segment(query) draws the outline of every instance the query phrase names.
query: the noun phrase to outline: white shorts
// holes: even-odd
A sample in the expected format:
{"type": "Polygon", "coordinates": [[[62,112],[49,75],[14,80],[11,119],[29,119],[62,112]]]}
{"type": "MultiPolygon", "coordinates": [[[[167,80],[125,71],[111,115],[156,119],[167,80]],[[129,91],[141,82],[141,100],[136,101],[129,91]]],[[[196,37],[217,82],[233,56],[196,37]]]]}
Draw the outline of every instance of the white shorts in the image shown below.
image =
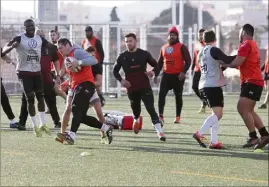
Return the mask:
{"type": "MultiPolygon", "coordinates": [[[[100,102],[100,99],[98,95],[96,89],[93,95],[90,100],[90,105],[92,105],[96,103],[96,102],[100,102]]],[[[73,99],[74,94],[74,90],[70,89],[69,88],[67,97],[71,99],[72,97],[73,99]]]]}

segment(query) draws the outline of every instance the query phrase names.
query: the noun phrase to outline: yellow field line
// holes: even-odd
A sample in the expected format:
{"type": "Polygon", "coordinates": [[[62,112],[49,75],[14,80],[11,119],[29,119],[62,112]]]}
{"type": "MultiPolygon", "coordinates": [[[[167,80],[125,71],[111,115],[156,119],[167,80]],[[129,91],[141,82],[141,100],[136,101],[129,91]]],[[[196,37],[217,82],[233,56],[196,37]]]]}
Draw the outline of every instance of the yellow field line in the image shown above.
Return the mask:
{"type": "Polygon", "coordinates": [[[19,155],[27,155],[25,153],[19,152],[14,152],[6,151],[2,151],[0,152],[6,154],[19,155]]]}
{"type": "Polygon", "coordinates": [[[248,179],[233,177],[228,177],[217,175],[207,174],[195,173],[187,172],[175,171],[171,171],[171,173],[180,174],[186,175],[199,176],[214,178],[224,179],[229,180],[235,180],[239,181],[252,182],[264,183],[268,184],[268,181],[262,180],[256,180],[248,179]]]}

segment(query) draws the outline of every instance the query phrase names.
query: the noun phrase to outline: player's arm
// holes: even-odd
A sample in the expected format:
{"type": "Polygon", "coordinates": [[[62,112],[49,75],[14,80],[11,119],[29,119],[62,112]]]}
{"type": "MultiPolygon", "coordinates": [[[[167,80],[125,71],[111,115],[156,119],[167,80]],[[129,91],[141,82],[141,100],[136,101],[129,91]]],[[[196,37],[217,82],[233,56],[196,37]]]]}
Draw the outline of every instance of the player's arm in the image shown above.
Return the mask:
{"type": "Polygon", "coordinates": [[[188,48],[184,45],[182,45],[181,50],[182,55],[185,63],[184,64],[184,70],[183,70],[185,74],[187,72],[191,64],[191,58],[188,48]]]}
{"type": "Polygon", "coordinates": [[[100,63],[103,64],[104,58],[104,52],[102,44],[100,40],[98,38],[96,41],[96,50],[100,56],[100,63]]]}
{"type": "Polygon", "coordinates": [[[63,65],[60,70],[59,74],[62,79],[64,77],[66,73],[66,69],[65,65],[63,65]]]}
{"type": "Polygon", "coordinates": [[[195,66],[197,59],[197,55],[198,55],[196,51],[195,50],[193,57],[193,62],[191,66],[191,70],[194,71],[195,66]]]}
{"type": "Polygon", "coordinates": [[[222,52],[222,50],[216,47],[212,47],[210,51],[211,56],[216,60],[219,60],[225,63],[225,64],[229,64],[237,57],[235,56],[228,56],[222,52]]]}
{"type": "Polygon", "coordinates": [[[43,37],[41,37],[42,43],[42,47],[44,47],[48,46],[49,42],[43,37]]]}
{"type": "Polygon", "coordinates": [[[122,66],[121,63],[121,56],[118,56],[118,57],[113,67],[113,74],[116,79],[120,82],[124,79],[121,77],[120,73],[119,73],[122,66]]]}
{"type": "Polygon", "coordinates": [[[239,47],[237,56],[235,58],[231,63],[230,65],[229,63],[229,67],[235,68],[242,65],[248,56],[251,51],[251,45],[249,43],[245,43],[243,44],[239,47]]]}
{"type": "Polygon", "coordinates": [[[52,44],[54,46],[50,46],[52,51],[52,60],[55,68],[56,76],[60,76],[60,71],[59,58],[57,52],[57,48],[56,46],[52,44]]]}
{"type": "Polygon", "coordinates": [[[158,63],[157,65],[157,62],[148,51],[146,51],[147,59],[148,64],[153,67],[155,67],[153,68],[157,67],[158,63]]]}
{"type": "Polygon", "coordinates": [[[21,40],[21,36],[18,36],[14,37],[11,41],[10,40],[6,46],[5,45],[2,52],[1,50],[1,57],[3,57],[10,52],[20,44],[21,40]]]}
{"type": "Polygon", "coordinates": [[[157,77],[158,76],[160,72],[163,67],[163,59],[164,61],[163,57],[162,50],[161,48],[158,60],[157,65],[153,70],[155,73],[155,77],[157,77]]]}
{"type": "Polygon", "coordinates": [[[89,52],[87,52],[81,48],[77,49],[74,52],[74,58],[78,60],[78,65],[83,66],[90,66],[94,65],[98,63],[95,57],[92,56],[87,53],[89,52]]]}

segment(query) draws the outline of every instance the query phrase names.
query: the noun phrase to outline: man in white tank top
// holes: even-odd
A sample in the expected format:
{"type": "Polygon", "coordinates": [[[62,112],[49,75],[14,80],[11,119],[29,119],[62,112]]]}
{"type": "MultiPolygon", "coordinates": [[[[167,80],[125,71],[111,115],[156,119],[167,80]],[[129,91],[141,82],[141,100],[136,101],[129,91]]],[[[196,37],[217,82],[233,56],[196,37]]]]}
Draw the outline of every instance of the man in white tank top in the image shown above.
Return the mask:
{"type": "Polygon", "coordinates": [[[225,81],[223,73],[223,69],[221,67],[221,61],[228,64],[236,57],[234,56],[226,56],[219,48],[215,47],[216,43],[216,36],[213,31],[209,30],[204,32],[203,37],[204,43],[205,41],[205,46],[201,49],[198,55],[198,63],[200,67],[201,71],[201,77],[199,83],[199,91],[203,99],[212,110],[212,115],[207,118],[198,132],[194,133],[193,138],[203,147],[207,147],[203,141],[204,138],[203,135],[210,127],[211,129],[211,142],[208,148],[215,149],[223,149],[222,144],[218,140],[218,121],[222,118],[224,102],[222,87],[225,85],[225,81]]]}
{"type": "Polygon", "coordinates": [[[4,49],[3,54],[9,53],[12,49],[16,48],[17,56],[17,68],[16,66],[17,73],[27,99],[28,109],[29,114],[30,114],[33,127],[35,133],[37,137],[42,137],[42,131],[47,132],[45,133],[50,134],[50,129],[46,126],[45,117],[45,110],[42,81],[41,74],[41,64],[40,66],[41,50],[42,46],[48,45],[48,41],[38,35],[35,35],[35,24],[33,20],[27,19],[24,23],[25,30],[26,32],[18,35],[11,40],[4,49]],[[40,119],[40,126],[37,125],[35,105],[35,95],[38,102],[38,108],[40,119]]]}

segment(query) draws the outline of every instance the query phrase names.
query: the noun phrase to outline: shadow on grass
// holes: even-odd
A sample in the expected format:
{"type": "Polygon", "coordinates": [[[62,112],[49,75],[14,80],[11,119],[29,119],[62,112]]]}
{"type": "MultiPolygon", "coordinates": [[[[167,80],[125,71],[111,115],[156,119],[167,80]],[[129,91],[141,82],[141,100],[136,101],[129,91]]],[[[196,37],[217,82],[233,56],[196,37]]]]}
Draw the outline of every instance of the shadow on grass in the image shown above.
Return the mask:
{"type": "MultiPolygon", "coordinates": [[[[234,158],[244,158],[258,160],[268,160],[268,153],[257,154],[257,153],[250,152],[246,153],[240,152],[236,152],[228,149],[220,150],[213,150],[202,148],[197,148],[197,150],[185,148],[173,148],[153,147],[149,147],[131,146],[127,146],[111,145],[111,147],[106,147],[106,149],[111,150],[119,151],[140,152],[153,153],[174,154],[182,155],[207,156],[231,157],[234,158]]],[[[91,149],[93,148],[81,147],[79,146],[75,148],[82,149],[91,149]]]]}
{"type": "MultiPolygon", "coordinates": [[[[158,137],[149,137],[141,136],[133,134],[133,131],[131,130],[128,131],[114,130],[114,132],[121,133],[121,132],[125,133],[127,132],[131,134],[125,135],[118,135],[117,133],[116,137],[128,138],[132,138],[134,138],[132,137],[144,139],[147,138],[153,139],[152,138],[156,139],[158,137]]],[[[175,137],[170,137],[167,135],[176,135],[181,136],[179,135],[186,136],[190,136],[188,137],[192,138],[193,133],[189,133],[185,132],[184,133],[178,132],[166,131],[165,133],[168,139],[185,139],[187,138],[175,137]]],[[[80,136],[99,136],[99,134],[92,134],[92,132],[99,132],[99,130],[97,129],[92,129],[92,128],[88,130],[83,129],[83,130],[77,132],[77,135],[80,136]]],[[[20,132],[24,132],[28,133],[29,132],[33,132],[33,129],[31,128],[26,128],[26,130],[24,131],[19,131],[16,129],[12,129],[8,127],[3,127],[2,125],[1,130],[1,131],[20,132]]],[[[146,133],[150,134],[154,134],[156,133],[155,130],[145,129],[139,131],[144,134],[146,133]]],[[[221,136],[228,137],[247,137],[245,136],[239,135],[223,134],[219,134],[220,138],[221,136]]],[[[51,132],[56,133],[60,131],[60,129],[56,128],[50,128],[51,132]]],[[[209,134],[205,134],[206,136],[210,136],[209,134]]]]}

